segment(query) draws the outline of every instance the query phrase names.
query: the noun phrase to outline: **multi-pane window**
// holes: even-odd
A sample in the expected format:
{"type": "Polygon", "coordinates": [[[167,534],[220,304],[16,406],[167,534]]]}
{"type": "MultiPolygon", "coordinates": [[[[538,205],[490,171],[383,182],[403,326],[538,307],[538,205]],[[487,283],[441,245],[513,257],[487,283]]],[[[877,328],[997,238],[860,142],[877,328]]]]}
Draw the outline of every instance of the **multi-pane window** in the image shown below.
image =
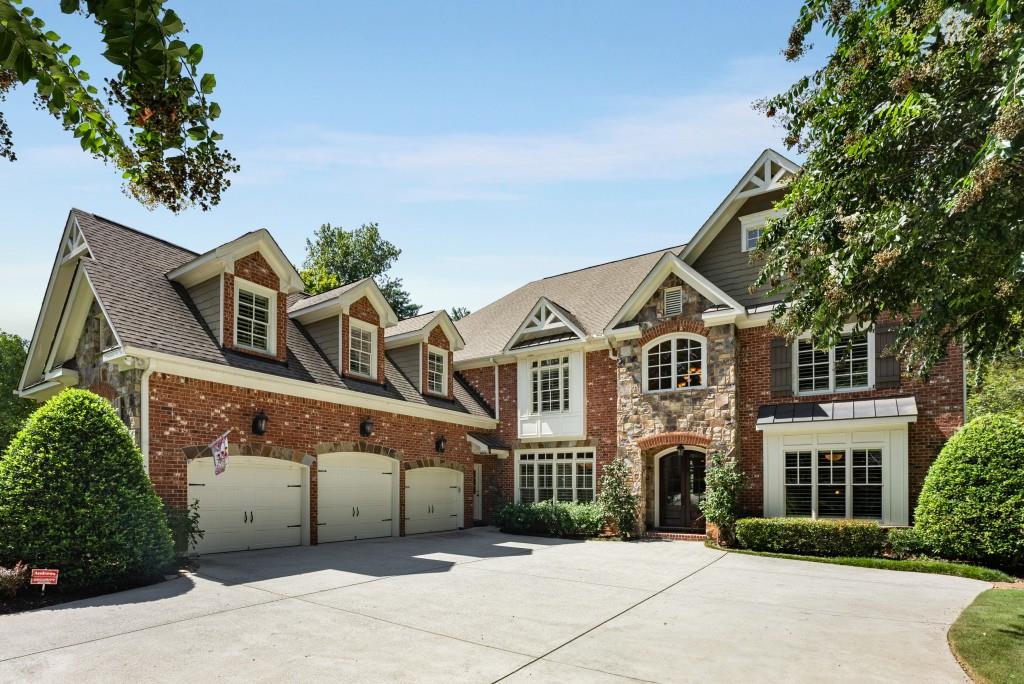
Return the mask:
{"type": "Polygon", "coordinates": [[[744,232],[744,237],[745,243],[743,251],[751,251],[755,249],[760,238],[763,232],[763,224],[756,227],[749,227],[744,232]]]}
{"type": "Polygon", "coordinates": [[[564,412],[569,411],[569,356],[564,356],[532,361],[531,366],[531,405],[533,414],[543,413],[564,412]]]}
{"type": "Polygon", "coordinates": [[[268,297],[243,289],[239,289],[235,333],[236,331],[236,341],[239,346],[262,351],[270,351],[270,339],[269,335],[271,314],[270,301],[268,297]]]}
{"type": "Polygon", "coordinates": [[[446,357],[441,353],[432,351],[428,351],[427,366],[427,383],[428,391],[435,394],[446,394],[446,371],[445,367],[446,357]]]}
{"type": "Polygon", "coordinates": [[[360,326],[350,324],[349,337],[348,368],[350,373],[371,377],[376,367],[373,351],[373,332],[360,326]]]}
{"type": "Polygon", "coordinates": [[[882,519],[883,462],[882,449],[819,449],[815,451],[788,451],[784,453],[785,512],[787,516],[808,516],[818,518],[845,518],[882,519]]]}
{"type": "Polygon", "coordinates": [[[592,501],[594,497],[594,451],[543,451],[517,454],[517,490],[519,503],[531,503],[548,500],[565,501],[592,501]]]}
{"type": "Polygon", "coordinates": [[[835,390],[864,389],[870,387],[870,357],[869,334],[864,333],[857,335],[845,334],[838,346],[826,349],[816,349],[812,339],[799,339],[796,344],[796,383],[798,392],[825,392],[835,390]]]}
{"type": "Polygon", "coordinates": [[[700,387],[704,387],[704,344],[700,339],[688,337],[674,337],[663,341],[648,348],[645,359],[646,365],[646,391],[656,391],[700,387]]]}

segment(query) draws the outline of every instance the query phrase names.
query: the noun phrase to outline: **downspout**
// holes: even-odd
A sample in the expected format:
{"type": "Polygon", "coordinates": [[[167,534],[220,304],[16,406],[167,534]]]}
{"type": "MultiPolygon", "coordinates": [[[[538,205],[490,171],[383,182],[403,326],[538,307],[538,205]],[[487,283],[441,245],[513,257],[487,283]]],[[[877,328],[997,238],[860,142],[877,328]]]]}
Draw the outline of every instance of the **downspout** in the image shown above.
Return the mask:
{"type": "Polygon", "coordinates": [[[500,394],[499,389],[499,367],[497,362],[494,357],[490,357],[489,362],[493,365],[494,379],[494,405],[495,419],[500,421],[500,403],[499,398],[500,394]]]}
{"type": "Polygon", "coordinates": [[[140,446],[143,458],[144,469],[148,476],[150,467],[149,458],[149,446],[150,442],[149,425],[150,421],[149,416],[150,399],[149,398],[149,379],[153,371],[147,363],[147,368],[142,372],[141,387],[141,435],[140,446]]]}

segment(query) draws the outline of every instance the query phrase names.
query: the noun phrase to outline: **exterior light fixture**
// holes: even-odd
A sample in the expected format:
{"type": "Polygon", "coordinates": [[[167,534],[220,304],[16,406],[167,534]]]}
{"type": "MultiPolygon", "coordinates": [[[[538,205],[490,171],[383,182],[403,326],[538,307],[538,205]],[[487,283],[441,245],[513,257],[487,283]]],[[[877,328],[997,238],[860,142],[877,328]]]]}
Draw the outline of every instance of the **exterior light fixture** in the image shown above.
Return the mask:
{"type": "Polygon", "coordinates": [[[436,452],[440,453],[444,453],[446,449],[447,441],[446,437],[442,435],[437,438],[435,442],[435,448],[436,452]]]}
{"type": "Polygon", "coordinates": [[[360,424],[359,429],[361,437],[371,437],[374,433],[374,422],[372,418],[366,417],[360,424]]]}
{"type": "Polygon", "coordinates": [[[253,418],[251,428],[253,434],[258,435],[264,435],[267,429],[268,417],[261,408],[253,418]]]}

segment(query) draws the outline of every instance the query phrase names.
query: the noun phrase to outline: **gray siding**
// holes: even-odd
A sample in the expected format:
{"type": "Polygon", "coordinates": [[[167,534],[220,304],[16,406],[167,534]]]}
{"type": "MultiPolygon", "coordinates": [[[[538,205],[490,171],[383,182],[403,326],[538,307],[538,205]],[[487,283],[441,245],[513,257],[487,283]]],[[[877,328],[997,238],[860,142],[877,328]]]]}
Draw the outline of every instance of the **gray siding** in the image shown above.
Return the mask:
{"type": "Polygon", "coordinates": [[[784,190],[763,195],[752,197],[745,202],[693,264],[695,269],[732,297],[745,306],[753,306],[764,302],[762,296],[764,288],[752,294],[748,289],[756,279],[760,269],[759,265],[750,263],[750,253],[741,251],[741,228],[739,217],[771,209],[775,202],[782,198],[784,190]]]}
{"type": "Polygon", "coordinates": [[[221,294],[221,277],[218,275],[188,289],[189,294],[207,326],[217,340],[221,340],[222,328],[220,318],[221,294]]]}
{"type": "Polygon", "coordinates": [[[340,324],[338,316],[333,316],[305,326],[308,333],[336,371],[340,370],[339,359],[340,350],[339,346],[340,324]]]}
{"type": "Polygon", "coordinates": [[[420,366],[421,362],[421,352],[419,343],[410,344],[410,345],[388,350],[388,355],[394,364],[410,381],[417,390],[423,392],[420,386],[421,376],[420,366]]]}

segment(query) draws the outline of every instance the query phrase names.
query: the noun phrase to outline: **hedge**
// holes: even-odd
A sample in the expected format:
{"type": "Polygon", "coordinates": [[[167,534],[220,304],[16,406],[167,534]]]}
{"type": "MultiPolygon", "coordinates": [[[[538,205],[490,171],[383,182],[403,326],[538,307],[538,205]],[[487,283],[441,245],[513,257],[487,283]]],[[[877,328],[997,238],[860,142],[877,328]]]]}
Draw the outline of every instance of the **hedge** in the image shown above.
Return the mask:
{"type": "Polygon", "coordinates": [[[497,511],[496,518],[497,525],[503,532],[523,534],[547,534],[563,537],[591,537],[600,534],[604,526],[607,515],[603,507],[595,502],[561,502],[546,501],[532,504],[506,504],[497,511]]]}
{"type": "Polygon", "coordinates": [[[0,565],[11,567],[19,561],[34,566],[60,569],[60,588],[66,590],[102,591],[159,578],[173,559],[171,536],[160,503],[143,468],[141,453],[110,403],[86,390],[69,389],[57,395],[32,415],[0,460],[0,565]]]}
{"type": "Polygon", "coordinates": [[[1017,570],[1024,569],[1024,423],[1009,414],[984,415],[971,421],[948,441],[927,474],[915,513],[916,526],[928,546],[944,557],[1017,570]]]}
{"type": "Polygon", "coordinates": [[[830,557],[841,556],[880,556],[884,550],[887,536],[886,530],[873,522],[846,520],[815,520],[799,518],[747,518],[736,521],[736,537],[740,547],[756,551],[830,557]]]}

